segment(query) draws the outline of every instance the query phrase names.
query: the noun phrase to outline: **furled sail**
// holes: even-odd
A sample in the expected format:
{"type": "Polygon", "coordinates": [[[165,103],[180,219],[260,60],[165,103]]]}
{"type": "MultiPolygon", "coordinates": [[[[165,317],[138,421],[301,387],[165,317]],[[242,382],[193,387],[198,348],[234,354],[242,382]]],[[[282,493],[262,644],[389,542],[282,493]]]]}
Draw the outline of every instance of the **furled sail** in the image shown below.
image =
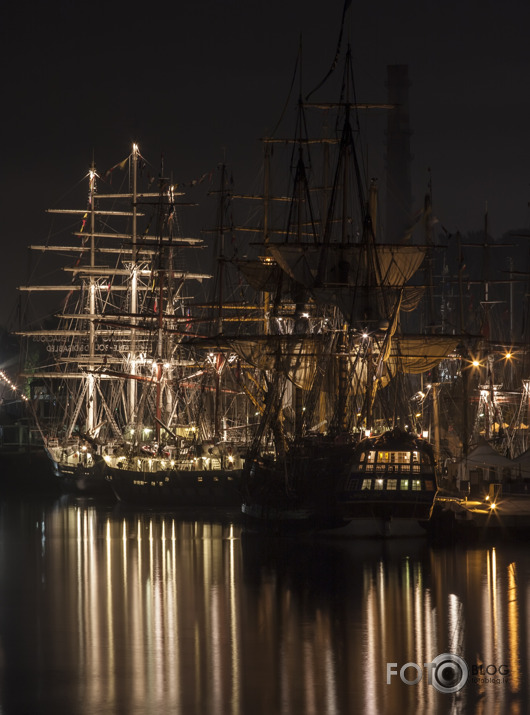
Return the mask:
{"type": "Polygon", "coordinates": [[[432,369],[453,352],[459,342],[459,338],[454,336],[436,335],[423,336],[394,336],[387,364],[392,375],[398,371],[412,374],[418,374],[426,372],[432,369]]]}
{"type": "Polygon", "coordinates": [[[257,368],[270,371],[277,370],[284,374],[294,385],[308,391],[313,383],[316,373],[317,364],[324,354],[326,344],[322,335],[301,336],[297,335],[267,335],[254,337],[227,339],[229,344],[242,360],[257,368]]]}
{"type": "Polygon", "coordinates": [[[281,270],[275,262],[268,260],[240,260],[236,262],[237,267],[245,277],[249,284],[254,290],[268,292],[276,292],[281,274],[281,270]]]}
{"type": "MultiPolygon", "coordinates": [[[[418,270],[425,256],[425,249],[420,246],[393,244],[301,244],[270,244],[269,250],[278,265],[294,280],[309,289],[318,304],[332,304],[339,308],[345,319],[350,322],[361,321],[379,321],[388,319],[403,287],[418,270]],[[322,273],[318,279],[319,269],[322,273]]],[[[401,300],[401,310],[411,311],[416,308],[422,295],[422,288],[407,285],[401,300]]]]}

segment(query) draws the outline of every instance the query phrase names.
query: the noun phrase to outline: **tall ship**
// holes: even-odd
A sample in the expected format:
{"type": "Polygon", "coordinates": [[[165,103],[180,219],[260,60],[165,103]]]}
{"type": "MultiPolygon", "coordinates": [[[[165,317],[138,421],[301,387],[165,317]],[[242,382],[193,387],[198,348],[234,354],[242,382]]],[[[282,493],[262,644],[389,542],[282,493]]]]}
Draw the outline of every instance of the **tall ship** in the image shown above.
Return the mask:
{"type": "MultiPolygon", "coordinates": [[[[240,473],[239,445],[227,439],[230,415],[224,412],[219,387],[213,416],[212,393],[222,371],[226,382],[230,363],[219,353],[200,351],[187,344],[188,338],[207,333],[211,315],[205,308],[206,287],[213,274],[189,269],[192,258],[204,245],[200,238],[182,236],[180,230],[184,191],[198,183],[174,184],[162,172],[154,179],[136,144],[130,155],[100,176],[94,166],[89,170],[87,207],[81,210],[53,209],[53,213],[73,216],[77,225],[72,238],[31,248],[46,255],[51,252],[71,258],[64,267],[72,282],[43,286],[21,286],[21,290],[33,295],[49,290],[66,294],[61,309],[54,317],[55,326],[24,329],[18,333],[29,339],[27,365],[36,364],[23,374],[31,383],[33,412],[56,475],[65,490],[89,493],[104,491],[123,500],[149,504],[212,501],[212,491],[234,493],[240,473]],[[113,190],[109,179],[122,184],[119,191],[113,190]]],[[[236,387],[230,403],[233,415],[242,400],[236,387]]]]}
{"type": "Polygon", "coordinates": [[[425,290],[414,279],[431,247],[414,243],[409,235],[394,243],[380,241],[377,228],[377,182],[367,184],[359,148],[359,111],[379,106],[357,102],[349,47],[345,57],[339,102],[313,102],[299,95],[295,136],[292,140],[270,137],[265,140],[265,178],[270,178],[271,147],[278,143],[292,146],[290,191],[280,197],[265,183],[262,239],[255,260],[240,261],[240,269],[259,292],[265,316],[261,333],[234,336],[232,347],[260,372],[261,419],[244,466],[242,511],[249,526],[279,531],[290,529],[335,529],[363,535],[417,534],[430,517],[437,489],[437,466],[433,447],[418,434],[411,408],[409,378],[431,371],[456,348],[457,337],[404,333],[401,316],[417,309],[425,290]],[[328,121],[323,130],[311,136],[309,112],[323,113],[328,121]],[[324,150],[321,163],[314,160],[314,145],[324,150]]]}

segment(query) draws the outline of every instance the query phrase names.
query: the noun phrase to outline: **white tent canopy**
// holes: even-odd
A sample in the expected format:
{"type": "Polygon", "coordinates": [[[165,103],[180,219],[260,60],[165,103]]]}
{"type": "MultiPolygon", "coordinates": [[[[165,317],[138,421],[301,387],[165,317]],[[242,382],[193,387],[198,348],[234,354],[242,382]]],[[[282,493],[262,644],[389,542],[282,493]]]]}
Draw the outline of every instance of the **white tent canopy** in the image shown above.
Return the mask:
{"type": "MultiPolygon", "coordinates": [[[[485,441],[481,441],[469,454],[458,463],[458,475],[460,480],[470,480],[470,471],[478,469],[486,470],[489,477],[488,481],[495,481],[502,482],[515,477],[519,470],[519,466],[515,461],[501,455],[485,441]]],[[[528,468],[530,471],[530,454],[528,468]]]]}

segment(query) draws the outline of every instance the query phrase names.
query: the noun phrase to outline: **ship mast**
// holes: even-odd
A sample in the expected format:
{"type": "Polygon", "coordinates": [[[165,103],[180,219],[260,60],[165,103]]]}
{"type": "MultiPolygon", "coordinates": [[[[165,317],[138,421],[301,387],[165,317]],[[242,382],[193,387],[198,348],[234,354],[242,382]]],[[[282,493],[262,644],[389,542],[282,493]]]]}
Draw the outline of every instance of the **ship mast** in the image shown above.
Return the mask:
{"type": "Polygon", "coordinates": [[[136,333],[134,326],[136,322],[135,316],[138,312],[138,287],[137,244],[137,168],[139,148],[137,144],[133,144],[132,157],[132,234],[131,239],[132,245],[131,286],[130,304],[131,322],[130,353],[130,367],[129,371],[131,376],[127,383],[128,419],[129,424],[133,425],[135,420],[135,415],[137,400],[137,381],[135,378],[137,374],[136,333]]]}
{"type": "MultiPolygon", "coordinates": [[[[97,396],[95,388],[95,377],[93,372],[95,361],[95,325],[94,316],[96,312],[96,293],[95,278],[92,271],[89,280],[89,315],[91,316],[89,320],[89,365],[90,371],[87,377],[86,406],[86,430],[88,434],[93,435],[96,425],[96,416],[97,412],[96,405],[97,396]]],[[[95,200],[96,170],[93,162],[89,174],[90,227],[90,268],[95,269],[95,200]]]]}

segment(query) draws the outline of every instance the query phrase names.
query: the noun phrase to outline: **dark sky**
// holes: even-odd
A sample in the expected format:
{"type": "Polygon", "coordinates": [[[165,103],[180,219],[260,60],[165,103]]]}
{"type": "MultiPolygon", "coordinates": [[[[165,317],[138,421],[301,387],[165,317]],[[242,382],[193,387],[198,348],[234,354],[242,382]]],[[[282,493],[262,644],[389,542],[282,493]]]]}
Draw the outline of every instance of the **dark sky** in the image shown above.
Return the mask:
{"type": "MultiPolygon", "coordinates": [[[[243,191],[257,172],[261,156],[260,137],[273,127],[283,109],[301,36],[303,45],[305,89],[310,90],[326,74],[335,53],[344,0],[243,0],[135,3],[111,2],[27,2],[3,6],[1,22],[2,81],[1,244],[4,257],[0,294],[0,324],[11,326],[17,299],[15,285],[26,282],[27,244],[44,242],[50,221],[45,212],[83,178],[94,154],[98,169],[108,168],[128,155],[132,141],[138,141],[143,155],[157,165],[161,153],[177,181],[188,181],[215,167],[225,152],[238,189],[243,191]]],[[[359,100],[386,102],[386,65],[409,64],[414,200],[420,208],[431,167],[435,214],[449,231],[480,229],[487,201],[491,234],[528,226],[528,201],[530,197],[530,82],[529,5],[522,0],[425,0],[352,2],[345,31],[352,44],[359,100]]],[[[373,147],[373,157],[384,150],[381,145],[373,147]]]]}

